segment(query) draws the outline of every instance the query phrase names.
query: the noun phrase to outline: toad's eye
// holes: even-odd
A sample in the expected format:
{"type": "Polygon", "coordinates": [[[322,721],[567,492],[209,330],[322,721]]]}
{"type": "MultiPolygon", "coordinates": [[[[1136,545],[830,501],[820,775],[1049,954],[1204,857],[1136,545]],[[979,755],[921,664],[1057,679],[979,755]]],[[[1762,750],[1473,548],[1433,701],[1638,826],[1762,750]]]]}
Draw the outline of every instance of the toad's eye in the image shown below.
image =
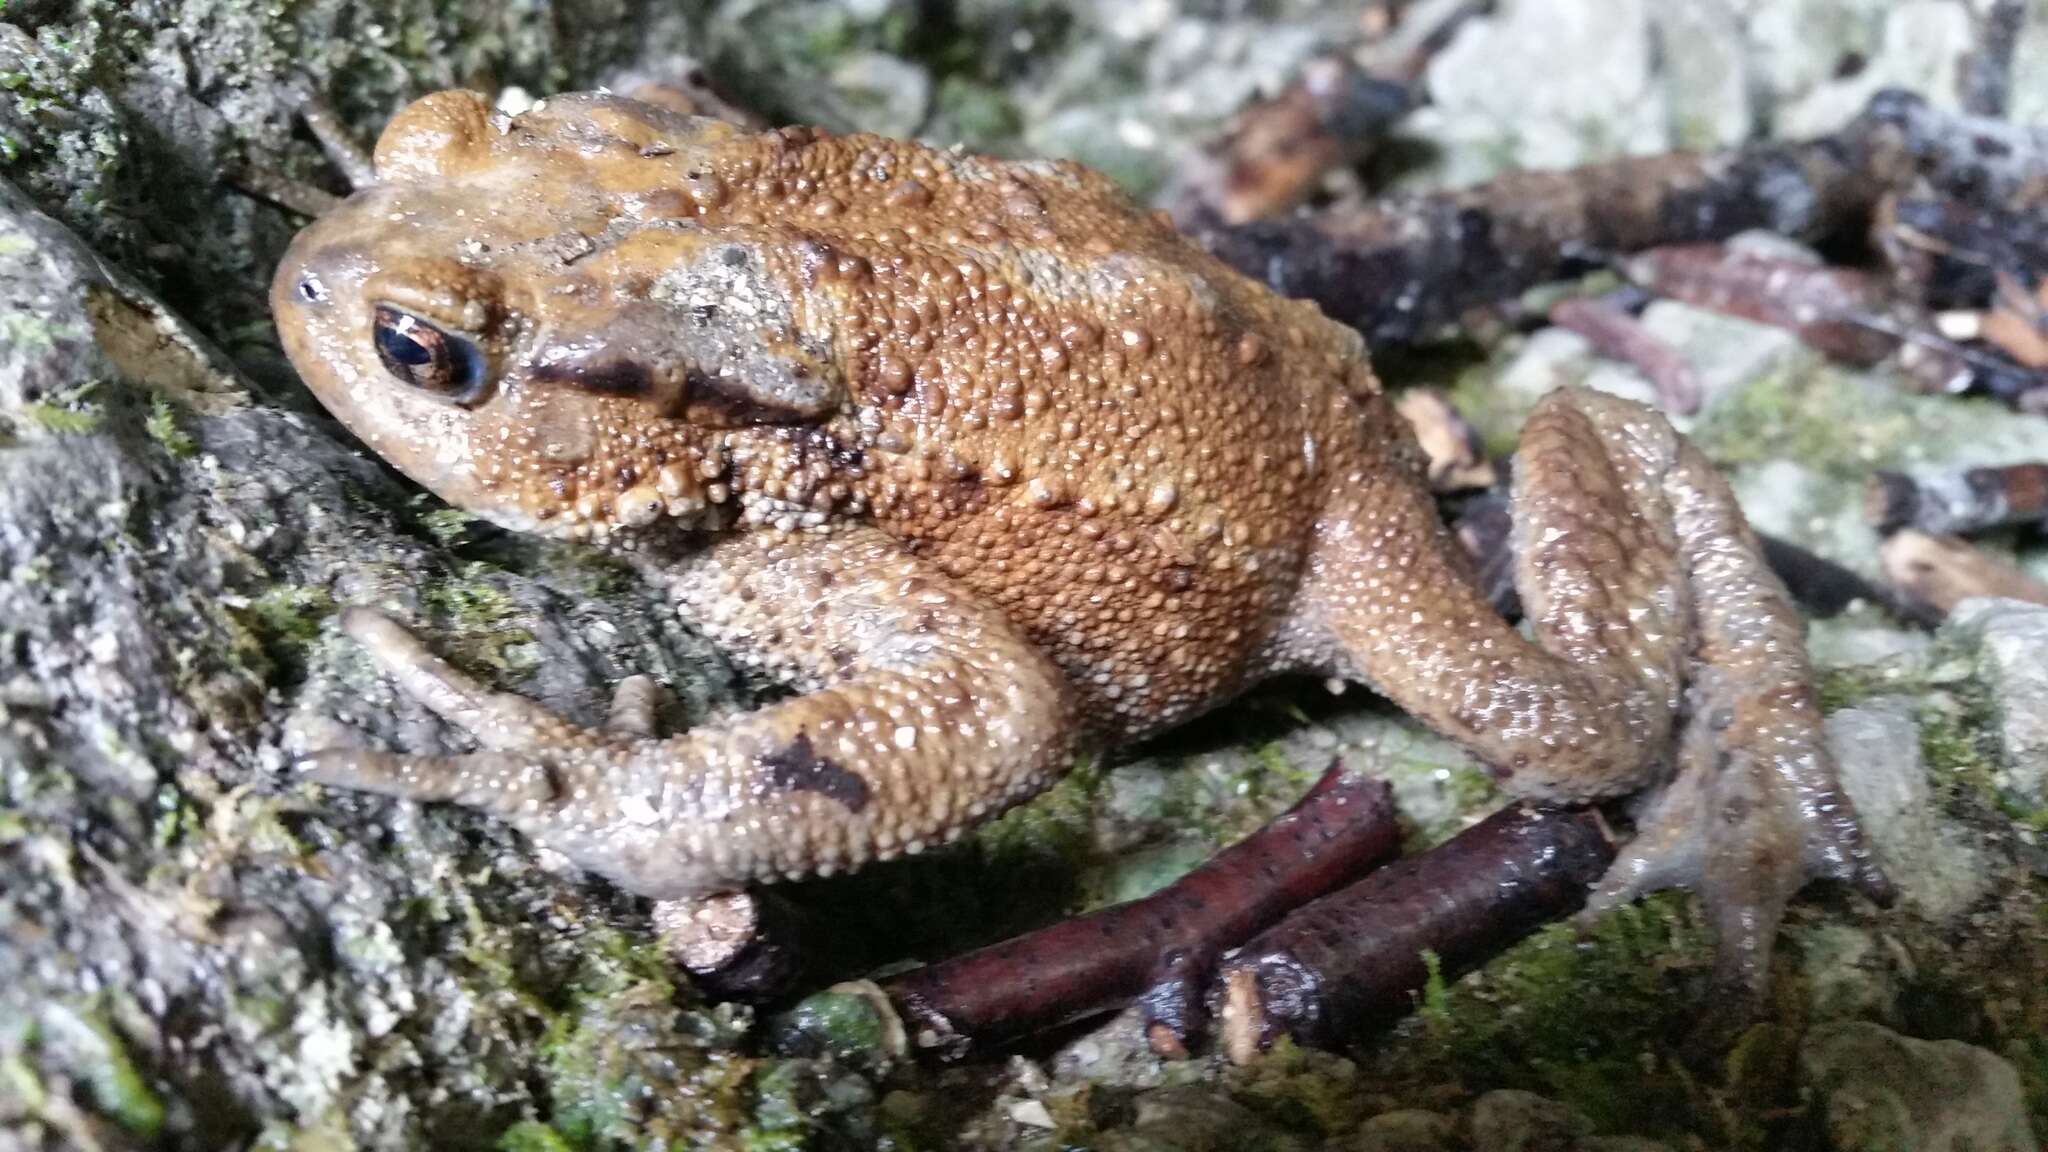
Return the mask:
{"type": "Polygon", "coordinates": [[[374,341],[381,363],[396,378],[433,395],[465,406],[479,399],[485,382],[485,359],[473,341],[445,331],[420,318],[389,305],[377,305],[374,317],[374,341]]]}

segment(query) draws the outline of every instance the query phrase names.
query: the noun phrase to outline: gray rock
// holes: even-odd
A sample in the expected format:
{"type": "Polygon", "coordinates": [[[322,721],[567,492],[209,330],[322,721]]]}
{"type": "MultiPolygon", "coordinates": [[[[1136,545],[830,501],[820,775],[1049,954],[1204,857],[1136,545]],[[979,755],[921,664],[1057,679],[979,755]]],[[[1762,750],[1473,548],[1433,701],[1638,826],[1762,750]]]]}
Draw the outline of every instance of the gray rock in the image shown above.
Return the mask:
{"type": "Polygon", "coordinates": [[[1875,93],[1890,87],[1901,87],[1928,94],[1935,102],[1953,106],[1961,64],[1974,45],[1973,21],[1968,6],[1960,0],[1899,0],[1885,14],[1881,39],[1863,67],[1849,77],[1818,86],[1783,111],[1777,128],[1789,136],[1817,135],[1834,130],[1855,116],[1875,93]]]}
{"type": "Polygon", "coordinates": [[[1661,299],[1653,303],[1643,312],[1642,321],[1646,331],[1674,347],[1699,378],[1704,407],[1709,407],[1738,387],[1784,368],[1806,354],[1793,334],[1781,328],[1774,328],[1661,299]]]}
{"type": "Polygon", "coordinates": [[[1342,1152],[1457,1152],[1468,1147],[1455,1117],[1419,1109],[1404,1109],[1385,1113],[1366,1120],[1348,1140],[1333,1146],[1342,1152]]]}
{"type": "MultiPolygon", "coordinates": [[[[161,301],[0,183],[0,558],[0,805],[8,862],[0,920],[0,1020],[43,1020],[35,1032],[0,1027],[0,1064],[58,1094],[93,1084],[80,1098],[136,1139],[222,1147],[267,1124],[332,1129],[367,1147],[443,1144],[457,1131],[498,1131],[534,1105],[541,1031],[517,1003],[561,1002],[564,1048],[608,1080],[629,1083],[650,1056],[672,1080],[702,1066],[701,1041],[721,1026],[677,1006],[672,988],[614,1000],[569,989],[632,988],[650,968],[609,916],[609,895],[540,870],[515,835],[460,813],[321,793],[286,776],[289,707],[353,723],[356,738],[430,749],[463,746],[439,720],[390,690],[327,624],[338,601],[374,602],[418,623],[455,658],[576,718],[597,719],[608,683],[637,665],[669,675],[701,716],[716,655],[682,631],[660,594],[627,579],[590,586],[584,560],[536,560],[521,574],[435,549],[410,494],[315,420],[255,401],[254,387],[161,301]],[[612,628],[603,647],[586,640],[599,614],[612,628]],[[610,1038],[650,1028],[629,1052],[610,1038]]],[[[703,1105],[670,1102],[640,1112],[648,1131],[695,1129],[703,1105]]],[[[0,1101],[0,1144],[14,1112],[0,1101]]]]}
{"type": "Polygon", "coordinates": [[[1942,922],[1965,911],[1984,894],[1990,881],[1976,836],[1943,815],[1932,793],[1920,750],[1920,731],[1911,717],[1911,701],[1887,697],[1829,715],[1825,727],[1843,787],[1861,817],[1871,848],[1906,902],[1931,919],[1942,922]]]}
{"type": "Polygon", "coordinates": [[[846,55],[831,72],[831,82],[850,107],[850,118],[863,130],[898,137],[913,136],[923,124],[930,107],[932,86],[929,72],[921,66],[886,53],[869,52],[846,55]]]}
{"type": "Polygon", "coordinates": [[[1503,1089],[1484,1094],[1474,1105],[1470,1121],[1475,1152],[1563,1152],[1580,1148],[1591,1135],[1591,1122],[1569,1106],[1529,1092],[1503,1089]]]}
{"type": "Polygon", "coordinates": [[[1236,1152],[1241,1149],[1288,1152],[1309,1147],[1306,1141],[1278,1127],[1228,1097],[1198,1086],[1163,1087],[1139,1094],[1133,1102],[1135,1113],[1130,1135],[1157,1138],[1163,1146],[1190,1152],[1236,1152]]]}
{"type": "Polygon", "coordinates": [[[1694,0],[1690,3],[1653,5],[1649,11],[1651,27],[1662,52],[1664,86],[1669,104],[1670,134],[1674,147],[1689,149],[1713,149],[1737,144],[1747,137],[1753,125],[1752,88],[1742,24],[1729,0],[1694,0]]]}
{"type": "Polygon", "coordinates": [[[1953,627],[1977,630],[1979,637],[1979,671],[1993,692],[2003,756],[2001,788],[2033,809],[2048,806],[2048,608],[2011,601],[1973,601],[1960,606],[1951,621],[1953,627]]]}
{"type": "Polygon", "coordinates": [[[1956,1041],[1926,1041],[1905,1037],[1866,1021],[1816,1027],[1806,1038],[1801,1051],[1802,1074],[1814,1094],[1833,1147],[1843,1152],[2031,1152],[2039,1147],[2031,1133],[2021,1080],[2011,1064],[1991,1052],[1956,1041]]]}
{"type": "Polygon", "coordinates": [[[1514,0],[1497,5],[1496,15],[1464,23],[1449,46],[1431,60],[1425,79],[1432,102],[1410,118],[1408,130],[1447,150],[1442,178],[1454,184],[1480,180],[1509,167],[1560,168],[1621,155],[1667,150],[1670,138],[1665,92],[1653,72],[1653,43],[1644,0],[1514,0]]]}
{"type": "Polygon", "coordinates": [[[1832,1020],[1890,1016],[1897,996],[1897,976],[1872,931],[1851,924],[1819,923],[1790,929],[1796,940],[1813,1019],[1832,1020]]]}

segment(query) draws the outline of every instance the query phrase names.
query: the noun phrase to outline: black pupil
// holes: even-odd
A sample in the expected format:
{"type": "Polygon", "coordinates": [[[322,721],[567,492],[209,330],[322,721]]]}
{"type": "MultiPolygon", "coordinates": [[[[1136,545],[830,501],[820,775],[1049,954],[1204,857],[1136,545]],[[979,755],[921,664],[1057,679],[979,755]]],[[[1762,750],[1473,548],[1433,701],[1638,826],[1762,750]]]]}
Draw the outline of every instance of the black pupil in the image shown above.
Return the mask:
{"type": "Polygon", "coordinates": [[[430,364],[434,358],[430,348],[409,333],[418,323],[411,317],[398,317],[395,323],[380,325],[376,331],[381,351],[390,358],[404,365],[418,367],[430,364]]]}

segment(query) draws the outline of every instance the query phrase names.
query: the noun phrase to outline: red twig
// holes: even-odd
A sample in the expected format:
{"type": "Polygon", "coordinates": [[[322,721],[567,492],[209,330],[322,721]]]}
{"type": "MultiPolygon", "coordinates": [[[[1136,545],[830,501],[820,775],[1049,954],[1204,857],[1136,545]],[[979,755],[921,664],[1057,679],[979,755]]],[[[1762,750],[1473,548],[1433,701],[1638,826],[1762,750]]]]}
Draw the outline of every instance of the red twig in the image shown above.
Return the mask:
{"type": "Polygon", "coordinates": [[[1577,297],[1560,301],[1551,308],[1548,317],[1552,324],[1583,336],[1598,355],[1630,364],[1641,370],[1658,390],[1660,404],[1666,411],[1681,415],[1695,415],[1703,401],[1702,387],[1695,371],[1673,346],[1652,334],[1638,319],[1622,309],[1595,298],[1577,297]]]}
{"type": "Polygon", "coordinates": [[[915,1046],[958,1058],[975,1042],[1026,1034],[1123,1005],[1143,996],[1148,1036],[1163,1055],[1180,1055],[1204,1023],[1199,991],[1216,955],[1292,908],[1370,869],[1398,851],[1399,833],[1390,789],[1384,781],[1349,776],[1338,763],[1289,811],[1161,891],[890,978],[881,987],[907,1023],[915,1046]]]}
{"type": "Polygon", "coordinates": [[[1534,810],[1512,806],[1428,852],[1398,862],[1349,887],[1308,904],[1225,957],[1219,969],[1220,1029],[1225,1052],[1241,1064],[1285,1033],[1308,1045],[1328,1047],[1361,1025],[1400,1014],[1411,1007],[1411,994],[1428,980],[1430,952],[1447,975],[1470,968],[1542,924],[1582,906],[1588,888],[1613,861],[1615,849],[1596,813],[1534,810]]]}

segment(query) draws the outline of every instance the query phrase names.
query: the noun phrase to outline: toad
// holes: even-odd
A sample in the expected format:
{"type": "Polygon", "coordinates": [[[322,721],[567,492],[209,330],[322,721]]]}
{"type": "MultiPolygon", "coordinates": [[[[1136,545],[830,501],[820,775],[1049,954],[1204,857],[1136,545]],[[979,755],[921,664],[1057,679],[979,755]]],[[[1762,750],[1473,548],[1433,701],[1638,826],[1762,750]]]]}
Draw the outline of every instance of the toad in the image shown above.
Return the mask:
{"type": "Polygon", "coordinates": [[[667,582],[682,613],[737,660],[796,692],[747,714],[664,739],[651,732],[646,680],[626,681],[609,726],[591,731],[462,676],[385,617],[355,608],[345,623],[408,692],[476,736],[479,750],[449,757],[336,747],[306,760],[316,781],[488,811],[584,868],[674,910],[771,880],[828,874],[943,844],[1049,785],[1087,748],[1138,740],[1219,705],[1264,676],[1299,671],[1365,684],[1475,754],[1519,797],[1582,805],[1641,793],[1636,833],[1595,903],[1682,883],[1699,890],[1718,934],[1723,982],[1758,988],[1785,902],[1815,876],[1883,887],[1830,761],[1795,611],[1711,463],[1652,410],[1601,393],[1563,388],[1542,400],[1523,431],[1513,497],[1526,636],[1494,613],[1437,515],[1414,438],[1375,376],[1359,334],[1228,269],[1096,174],[1064,162],[1011,163],[869,136],[791,129],[760,133],[604,94],[559,95],[509,117],[472,91],[418,100],[389,124],[375,150],[375,180],[296,238],[276,277],[272,304],[286,351],[316,396],[371,449],[448,502],[508,528],[618,548],[667,582]]]}

